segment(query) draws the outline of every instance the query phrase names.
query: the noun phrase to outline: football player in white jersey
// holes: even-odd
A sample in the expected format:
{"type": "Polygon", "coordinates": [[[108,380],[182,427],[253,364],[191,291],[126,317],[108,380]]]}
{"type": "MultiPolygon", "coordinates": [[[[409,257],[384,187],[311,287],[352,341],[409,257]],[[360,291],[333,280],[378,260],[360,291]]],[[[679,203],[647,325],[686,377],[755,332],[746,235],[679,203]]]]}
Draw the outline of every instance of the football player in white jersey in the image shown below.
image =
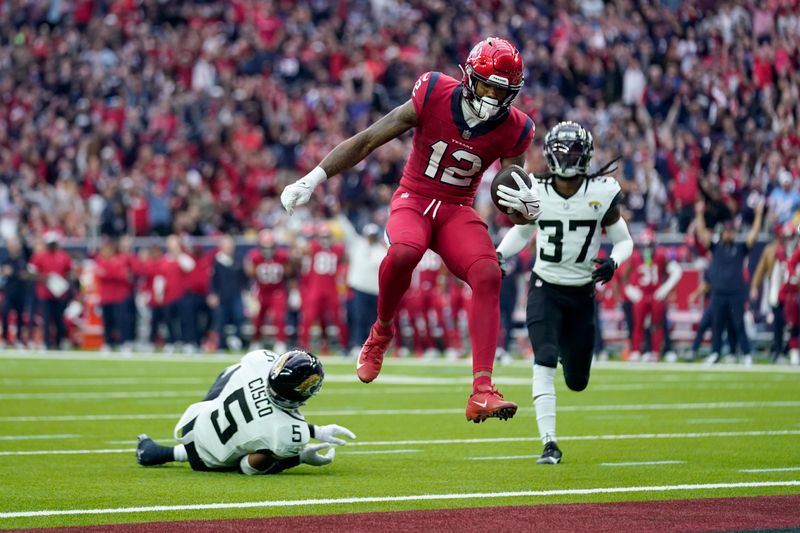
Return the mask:
{"type": "MultiPolygon", "coordinates": [[[[558,464],[562,455],[556,439],[556,405],[554,379],[557,365],[560,359],[567,386],[574,391],[584,390],[588,385],[594,340],[594,283],[610,281],[619,265],[631,256],[633,243],[625,221],[621,218],[619,204],[623,197],[616,179],[605,175],[614,161],[592,174],[588,173],[593,151],[592,135],[578,123],[569,121],[557,124],[546,134],[544,153],[551,174],[537,178],[542,214],[535,224],[513,226],[496,249],[501,265],[505,258],[519,253],[529,242],[538,228],[536,260],[532,272],[527,305],[527,325],[535,357],[533,368],[533,396],[538,426],[544,449],[537,462],[541,464],[558,464]],[[597,259],[603,228],[614,244],[609,258],[597,259]]],[[[521,190],[501,186],[498,195],[512,205],[516,196],[526,195],[524,179],[516,180],[521,190]]]]}
{"type": "Polygon", "coordinates": [[[297,409],[320,390],[324,377],[323,365],[315,355],[299,350],[290,351],[280,356],[268,350],[258,350],[246,354],[239,363],[228,367],[219,375],[203,401],[190,405],[184,413],[175,428],[175,438],[182,443],[174,447],[159,445],[146,435],[140,435],[137,450],[137,462],[144,466],[154,466],[173,461],[189,462],[194,471],[237,470],[245,474],[275,474],[302,463],[318,466],[332,463],[336,451],[330,446],[347,444],[338,436],[356,437],[351,431],[338,425],[316,426],[308,423],[297,409]],[[322,444],[309,444],[310,437],[322,444]]]}

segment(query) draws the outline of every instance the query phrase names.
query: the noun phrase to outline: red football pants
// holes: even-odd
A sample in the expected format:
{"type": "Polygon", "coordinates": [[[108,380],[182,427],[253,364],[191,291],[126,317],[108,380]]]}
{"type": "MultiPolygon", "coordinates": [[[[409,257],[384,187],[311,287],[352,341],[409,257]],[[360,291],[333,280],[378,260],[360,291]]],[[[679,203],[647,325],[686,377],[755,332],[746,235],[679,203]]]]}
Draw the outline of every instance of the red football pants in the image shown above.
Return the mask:
{"type": "Polygon", "coordinates": [[[338,293],[334,290],[328,290],[322,291],[310,290],[306,292],[302,307],[302,324],[300,334],[300,345],[305,347],[309,346],[310,330],[314,323],[319,323],[323,330],[323,334],[326,326],[334,325],[338,328],[341,347],[347,347],[347,330],[342,318],[341,302],[338,293]]]}
{"type": "Polygon", "coordinates": [[[663,346],[664,334],[664,321],[666,310],[666,303],[655,299],[652,294],[645,294],[639,302],[634,303],[632,307],[633,319],[632,351],[641,351],[644,337],[644,326],[647,315],[650,316],[651,348],[652,352],[659,354],[663,346]]]}
{"type": "Polygon", "coordinates": [[[285,326],[286,322],[288,297],[285,291],[278,290],[267,293],[259,294],[258,298],[260,307],[254,321],[255,332],[254,339],[256,342],[262,338],[261,330],[268,315],[277,330],[276,340],[285,343],[287,339],[285,326]]]}
{"type": "Polygon", "coordinates": [[[379,285],[378,318],[386,322],[391,322],[410,283],[413,270],[426,250],[430,248],[440,255],[447,268],[471,287],[473,294],[473,305],[482,312],[471,314],[469,324],[473,355],[473,372],[492,371],[499,328],[499,295],[501,274],[493,244],[486,225],[473,208],[421,196],[399,188],[393,198],[386,231],[390,246],[380,268],[379,285]]]}

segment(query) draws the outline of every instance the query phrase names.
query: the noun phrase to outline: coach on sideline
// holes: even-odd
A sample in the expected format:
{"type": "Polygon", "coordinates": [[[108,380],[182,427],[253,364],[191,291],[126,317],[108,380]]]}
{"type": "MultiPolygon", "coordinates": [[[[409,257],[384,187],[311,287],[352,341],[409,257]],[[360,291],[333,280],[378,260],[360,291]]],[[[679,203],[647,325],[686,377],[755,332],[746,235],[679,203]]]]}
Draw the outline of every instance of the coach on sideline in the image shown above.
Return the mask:
{"type": "Polygon", "coordinates": [[[695,206],[696,231],[699,242],[711,252],[711,262],[707,272],[710,286],[710,307],[712,318],[712,352],[707,361],[713,365],[720,360],[723,330],[729,319],[733,324],[743,357],[743,363],[748,367],[752,362],[751,346],[744,325],[745,302],[748,292],[743,274],[744,262],[755,242],[762,223],[764,205],[763,201],[756,207],[753,225],[744,243],[735,242],[736,233],[732,221],[725,221],[719,240],[712,240],[712,235],[706,226],[705,217],[705,203],[699,200],[695,206]]]}

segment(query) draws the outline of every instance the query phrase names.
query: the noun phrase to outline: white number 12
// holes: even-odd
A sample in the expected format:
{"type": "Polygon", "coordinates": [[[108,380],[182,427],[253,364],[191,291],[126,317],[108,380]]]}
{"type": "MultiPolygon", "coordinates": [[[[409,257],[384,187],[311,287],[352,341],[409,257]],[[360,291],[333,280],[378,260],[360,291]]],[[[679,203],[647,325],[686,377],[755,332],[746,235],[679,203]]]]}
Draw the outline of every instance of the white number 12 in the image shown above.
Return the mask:
{"type": "MultiPolygon", "coordinates": [[[[455,160],[460,162],[465,160],[471,163],[471,167],[466,169],[455,166],[449,166],[443,169],[440,181],[456,186],[465,187],[471,186],[472,176],[480,171],[482,164],[480,157],[463,149],[454,151],[451,155],[455,160]]],[[[447,142],[441,140],[431,145],[432,151],[424,175],[432,179],[436,179],[440,163],[448,146],[447,142]]]]}

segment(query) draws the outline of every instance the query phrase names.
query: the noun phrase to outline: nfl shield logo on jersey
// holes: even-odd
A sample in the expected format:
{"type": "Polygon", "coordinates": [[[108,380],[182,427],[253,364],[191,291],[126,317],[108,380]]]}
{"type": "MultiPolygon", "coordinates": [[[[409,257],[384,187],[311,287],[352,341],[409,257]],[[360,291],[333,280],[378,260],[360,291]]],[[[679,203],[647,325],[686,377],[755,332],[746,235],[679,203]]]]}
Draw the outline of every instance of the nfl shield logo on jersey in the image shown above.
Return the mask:
{"type": "Polygon", "coordinates": [[[471,131],[469,130],[463,130],[461,134],[463,139],[467,140],[470,139],[471,135],[471,131]]]}

